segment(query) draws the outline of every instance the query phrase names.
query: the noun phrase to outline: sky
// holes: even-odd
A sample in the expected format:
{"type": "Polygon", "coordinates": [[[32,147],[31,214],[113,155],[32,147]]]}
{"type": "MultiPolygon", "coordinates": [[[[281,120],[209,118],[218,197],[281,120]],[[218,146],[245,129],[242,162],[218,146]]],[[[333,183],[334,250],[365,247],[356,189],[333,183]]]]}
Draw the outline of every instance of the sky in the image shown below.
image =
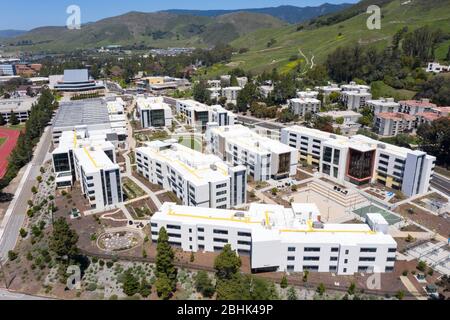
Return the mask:
{"type": "Polygon", "coordinates": [[[67,19],[69,15],[66,12],[67,7],[71,5],[78,5],[81,10],[81,23],[93,22],[104,18],[119,15],[131,11],[136,11],[151,12],[170,9],[200,9],[204,10],[213,9],[239,9],[269,7],[283,5],[293,5],[301,7],[308,6],[316,6],[326,2],[331,3],[354,3],[358,0],[227,0],[223,1],[211,0],[109,0],[44,0],[40,1],[32,0],[1,0],[0,2],[7,2],[7,5],[2,5],[1,9],[0,30],[10,29],[27,30],[41,26],[50,26],[65,25],[67,19]]]}

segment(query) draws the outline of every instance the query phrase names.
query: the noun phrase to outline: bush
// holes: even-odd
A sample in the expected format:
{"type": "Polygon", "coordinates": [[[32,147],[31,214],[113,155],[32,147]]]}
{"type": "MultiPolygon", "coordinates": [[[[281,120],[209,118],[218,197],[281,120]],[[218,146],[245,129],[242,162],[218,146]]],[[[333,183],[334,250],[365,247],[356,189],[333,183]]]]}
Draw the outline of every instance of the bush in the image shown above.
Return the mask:
{"type": "Polygon", "coordinates": [[[287,288],[288,284],[287,278],[286,275],[283,275],[283,276],[280,283],[280,287],[284,289],[287,288]]]}
{"type": "Polygon", "coordinates": [[[105,264],[104,260],[99,260],[99,264],[102,268],[105,264]]]}
{"type": "Polygon", "coordinates": [[[25,238],[28,234],[28,233],[25,229],[21,228],[19,232],[22,238],[25,238]]]}
{"type": "Polygon", "coordinates": [[[18,258],[18,254],[15,252],[11,250],[9,251],[8,252],[8,259],[12,261],[16,260],[18,258]]]}
{"type": "Polygon", "coordinates": [[[404,270],[402,273],[403,276],[407,276],[408,274],[408,270],[404,270]]]}
{"type": "Polygon", "coordinates": [[[195,285],[197,292],[201,293],[204,297],[210,298],[214,295],[215,289],[213,285],[211,280],[208,275],[205,271],[200,271],[196,274],[195,279],[195,285]]]}
{"type": "Polygon", "coordinates": [[[425,261],[419,261],[419,262],[416,267],[419,271],[424,272],[425,272],[425,271],[427,267],[427,265],[425,261]]]}
{"type": "Polygon", "coordinates": [[[114,263],[113,261],[107,261],[106,264],[107,268],[109,268],[113,267],[114,263]]]}
{"type": "Polygon", "coordinates": [[[401,290],[397,292],[395,296],[397,299],[401,300],[403,299],[405,295],[404,291],[401,290]]]}

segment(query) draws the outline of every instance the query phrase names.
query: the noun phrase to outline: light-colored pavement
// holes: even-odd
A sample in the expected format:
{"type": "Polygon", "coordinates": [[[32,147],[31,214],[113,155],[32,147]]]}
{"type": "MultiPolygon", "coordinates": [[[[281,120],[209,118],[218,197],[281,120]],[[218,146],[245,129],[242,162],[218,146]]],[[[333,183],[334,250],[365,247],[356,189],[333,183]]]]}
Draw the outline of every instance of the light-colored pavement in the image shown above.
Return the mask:
{"type": "Polygon", "coordinates": [[[41,297],[28,295],[20,293],[11,292],[7,290],[3,289],[0,289],[0,300],[50,300],[50,298],[41,297]]]}
{"type": "Polygon", "coordinates": [[[427,300],[427,297],[422,295],[418,292],[416,288],[410,280],[405,276],[400,276],[400,279],[401,281],[407,289],[416,299],[421,300],[427,300]]]}
{"type": "Polygon", "coordinates": [[[22,227],[26,217],[26,213],[28,205],[27,202],[32,196],[31,187],[36,184],[36,177],[40,175],[40,168],[44,162],[51,143],[51,132],[50,127],[47,127],[44,132],[34,152],[34,156],[15,193],[14,198],[9,207],[2,222],[0,233],[0,260],[7,258],[8,251],[13,250],[16,244],[20,228],[22,227]]]}

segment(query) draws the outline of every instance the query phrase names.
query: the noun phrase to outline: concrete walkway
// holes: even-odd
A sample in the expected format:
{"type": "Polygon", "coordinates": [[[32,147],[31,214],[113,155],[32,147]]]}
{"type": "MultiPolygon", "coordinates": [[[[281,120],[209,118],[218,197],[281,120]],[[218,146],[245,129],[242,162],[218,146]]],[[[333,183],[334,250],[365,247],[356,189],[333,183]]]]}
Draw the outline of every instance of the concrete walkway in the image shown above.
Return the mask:
{"type": "Polygon", "coordinates": [[[405,276],[400,276],[400,279],[401,281],[410,293],[418,300],[425,300],[429,299],[427,297],[422,295],[418,292],[416,288],[410,280],[405,276]]]}

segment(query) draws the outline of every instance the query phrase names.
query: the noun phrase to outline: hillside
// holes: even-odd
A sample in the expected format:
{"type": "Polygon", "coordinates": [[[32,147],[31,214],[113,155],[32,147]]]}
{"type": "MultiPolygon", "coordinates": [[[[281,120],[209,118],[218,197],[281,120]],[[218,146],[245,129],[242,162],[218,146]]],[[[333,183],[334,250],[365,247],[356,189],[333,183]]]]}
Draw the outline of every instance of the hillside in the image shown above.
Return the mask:
{"type": "Polygon", "coordinates": [[[333,4],[325,3],[321,5],[313,7],[312,6],[304,7],[300,7],[287,5],[275,7],[242,9],[230,10],[188,10],[176,9],[161,11],[176,14],[212,17],[238,12],[242,12],[257,13],[269,15],[289,23],[296,23],[303,22],[322,15],[325,15],[342,10],[352,5],[347,3],[339,4],[333,4]]]}
{"type": "MultiPolygon", "coordinates": [[[[234,55],[231,63],[226,66],[218,64],[209,70],[209,75],[216,75],[235,67],[240,67],[246,70],[257,72],[279,68],[283,71],[287,71],[302,64],[304,70],[319,62],[323,62],[329,54],[338,47],[357,43],[381,48],[387,45],[397,31],[406,26],[411,30],[426,25],[446,31],[450,30],[450,0],[414,0],[406,4],[404,0],[366,0],[335,14],[322,17],[310,24],[306,23],[300,27],[291,25],[269,30],[260,30],[243,36],[233,41],[231,45],[237,48],[249,48],[247,53],[234,55]],[[369,30],[366,26],[366,21],[369,16],[365,11],[369,4],[378,3],[382,10],[381,30],[369,30]],[[318,20],[323,21],[341,21],[317,27],[318,20]],[[269,48],[268,44],[272,38],[275,42],[269,48]]],[[[441,45],[436,51],[438,58],[446,53],[450,40],[441,45]]]]}
{"type": "Polygon", "coordinates": [[[23,30],[19,30],[9,29],[7,30],[0,30],[0,38],[4,39],[9,38],[15,37],[23,34],[27,32],[28,31],[23,30]]]}
{"type": "Polygon", "coordinates": [[[195,46],[200,47],[230,42],[248,33],[265,28],[278,28],[287,24],[271,16],[255,13],[234,13],[216,17],[200,17],[188,15],[180,15],[164,12],[154,13],[131,12],[126,14],[105,19],[82,26],[81,30],[69,30],[64,27],[43,27],[37,28],[17,37],[6,40],[4,43],[21,47],[28,50],[72,50],[76,48],[90,48],[113,44],[127,45],[136,43],[140,43],[156,47],[181,46],[195,46]]]}

